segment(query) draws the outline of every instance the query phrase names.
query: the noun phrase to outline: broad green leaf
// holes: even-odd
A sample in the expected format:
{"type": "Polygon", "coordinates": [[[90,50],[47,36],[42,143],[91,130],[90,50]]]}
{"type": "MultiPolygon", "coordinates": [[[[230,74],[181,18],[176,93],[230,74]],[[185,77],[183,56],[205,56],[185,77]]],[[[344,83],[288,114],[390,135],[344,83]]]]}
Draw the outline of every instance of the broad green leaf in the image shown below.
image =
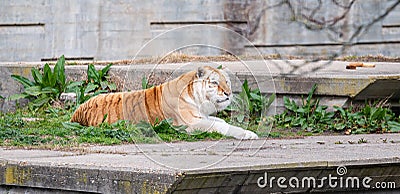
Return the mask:
{"type": "Polygon", "coordinates": [[[289,98],[285,96],[283,98],[285,107],[287,108],[288,105],[289,107],[291,103],[289,98]]]}
{"type": "Polygon", "coordinates": [[[366,105],[363,110],[364,115],[370,115],[371,113],[371,107],[368,105],[366,105]]]}
{"type": "Polygon", "coordinates": [[[144,77],[143,75],[142,80],[142,89],[148,89],[148,81],[145,75],[144,77]]]}
{"type": "Polygon", "coordinates": [[[148,89],[153,87],[154,85],[148,83],[148,81],[145,75],[144,77],[143,75],[142,80],[142,89],[148,89]]]}
{"type": "Polygon", "coordinates": [[[285,108],[291,111],[296,112],[296,111],[298,108],[298,107],[294,100],[293,101],[286,97],[284,97],[284,104],[285,108]]]}
{"type": "Polygon", "coordinates": [[[389,129],[391,132],[400,132],[400,123],[395,121],[388,121],[389,129]]]}
{"type": "Polygon", "coordinates": [[[361,126],[364,126],[366,124],[365,120],[361,119],[357,119],[359,120],[356,120],[356,123],[361,126]]]}
{"type": "Polygon", "coordinates": [[[96,70],[94,65],[93,64],[89,64],[87,73],[88,75],[88,80],[90,81],[94,80],[92,81],[99,83],[100,80],[98,72],[96,70]]]}
{"type": "Polygon", "coordinates": [[[92,92],[98,88],[98,86],[92,83],[89,83],[85,89],[84,93],[88,93],[92,92]]]}
{"type": "Polygon", "coordinates": [[[111,63],[109,64],[105,67],[102,69],[101,70],[101,77],[105,76],[108,72],[112,65],[111,63]]]}
{"type": "Polygon", "coordinates": [[[247,106],[249,111],[252,112],[254,111],[253,104],[251,101],[251,97],[250,95],[251,91],[248,85],[248,83],[247,79],[243,82],[242,86],[242,90],[240,94],[240,95],[245,103],[246,103],[247,106]]]}
{"type": "Polygon", "coordinates": [[[246,103],[247,107],[250,112],[253,112],[253,104],[250,99],[250,97],[249,99],[246,95],[244,99],[244,100],[246,103]]]}
{"type": "Polygon", "coordinates": [[[255,93],[251,92],[250,94],[251,98],[256,100],[261,101],[262,96],[257,94],[258,93],[255,93]]]}
{"type": "Polygon", "coordinates": [[[55,80],[60,84],[61,88],[64,88],[65,86],[65,58],[63,54],[57,61],[57,62],[54,68],[54,72],[55,80]]]}
{"type": "Polygon", "coordinates": [[[285,123],[290,122],[292,119],[292,117],[285,117],[284,120],[285,123]]]}
{"type": "Polygon", "coordinates": [[[8,97],[8,100],[17,100],[22,98],[26,98],[30,96],[29,95],[25,93],[20,93],[22,94],[18,94],[10,95],[12,96],[8,97]]]}
{"type": "Polygon", "coordinates": [[[16,75],[11,75],[12,78],[20,83],[24,86],[24,88],[30,87],[36,85],[33,82],[26,78],[22,76],[16,75]]]}
{"type": "Polygon", "coordinates": [[[25,89],[25,93],[27,93],[29,95],[33,96],[37,96],[43,93],[42,92],[41,86],[32,86],[30,87],[29,87],[25,89]]]}
{"type": "Polygon", "coordinates": [[[77,87],[75,88],[76,100],[76,104],[77,106],[82,103],[86,101],[86,99],[84,99],[84,91],[83,87],[77,87]]]}
{"type": "Polygon", "coordinates": [[[40,107],[47,103],[51,100],[51,98],[46,96],[44,96],[42,97],[37,99],[31,102],[33,106],[38,107],[40,107]]]}
{"type": "Polygon", "coordinates": [[[238,122],[243,122],[244,120],[244,115],[242,114],[238,115],[237,114],[237,118],[236,116],[238,122]]]}
{"type": "Polygon", "coordinates": [[[382,108],[373,108],[372,111],[371,115],[371,119],[376,120],[378,120],[383,119],[386,113],[382,108]]]}
{"type": "Polygon", "coordinates": [[[107,93],[109,91],[105,90],[99,90],[95,92],[95,94],[94,92],[92,96],[96,96],[103,93],[107,93]]]}
{"type": "Polygon", "coordinates": [[[307,123],[306,120],[307,122],[306,118],[300,118],[299,122],[302,129],[304,129],[308,127],[307,123]]]}
{"type": "Polygon", "coordinates": [[[307,101],[306,100],[306,105],[310,105],[311,103],[312,96],[313,96],[317,87],[317,84],[314,84],[308,94],[307,101]]]}
{"type": "Polygon", "coordinates": [[[252,97],[250,96],[250,92],[251,92],[249,88],[247,78],[242,85],[242,88],[245,93],[247,95],[247,99],[248,98],[252,97]]]}
{"type": "Polygon", "coordinates": [[[101,90],[102,88],[103,90],[107,88],[109,83],[106,81],[100,81],[101,90]]]}
{"type": "Polygon", "coordinates": [[[171,125],[171,127],[177,131],[177,132],[182,133],[189,133],[186,131],[187,127],[186,125],[182,125],[172,126],[172,122],[171,125]]]}
{"type": "Polygon", "coordinates": [[[43,85],[42,82],[42,75],[39,71],[38,69],[34,68],[31,69],[32,76],[34,79],[37,85],[43,85]]]}
{"type": "Polygon", "coordinates": [[[62,124],[64,128],[72,130],[79,130],[85,127],[83,127],[83,126],[78,123],[74,122],[63,122],[62,124]]]}
{"type": "Polygon", "coordinates": [[[111,91],[115,91],[117,88],[117,87],[115,83],[109,83],[108,86],[111,91]]]}
{"type": "Polygon", "coordinates": [[[300,107],[300,108],[297,109],[296,112],[301,113],[305,113],[307,111],[305,109],[300,107]]]}
{"type": "Polygon", "coordinates": [[[67,85],[66,90],[68,92],[72,92],[76,90],[74,89],[78,87],[82,87],[82,86],[84,82],[82,81],[75,81],[77,82],[72,82],[67,85]]]}
{"type": "Polygon", "coordinates": [[[41,89],[41,93],[45,93],[50,94],[50,93],[55,94],[61,93],[58,91],[58,89],[50,87],[46,87],[41,89]]]}
{"type": "Polygon", "coordinates": [[[53,73],[49,65],[47,64],[46,63],[43,70],[44,72],[43,77],[42,81],[43,79],[43,86],[54,87],[56,84],[56,77],[53,73]]]}
{"type": "Polygon", "coordinates": [[[346,126],[344,124],[340,123],[336,125],[335,124],[335,129],[341,131],[342,129],[343,131],[346,126]]]}
{"type": "Polygon", "coordinates": [[[340,115],[345,118],[346,118],[346,114],[345,110],[341,107],[334,105],[336,106],[333,106],[334,109],[340,112],[340,115]]]}

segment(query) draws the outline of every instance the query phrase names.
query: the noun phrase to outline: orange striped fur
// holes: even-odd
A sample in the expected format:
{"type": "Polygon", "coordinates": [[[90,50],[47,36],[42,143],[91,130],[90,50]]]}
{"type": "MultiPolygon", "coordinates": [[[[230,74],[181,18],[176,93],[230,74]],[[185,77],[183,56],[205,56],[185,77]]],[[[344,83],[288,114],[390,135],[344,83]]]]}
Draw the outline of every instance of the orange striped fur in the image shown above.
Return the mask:
{"type": "Polygon", "coordinates": [[[140,121],[146,121],[153,124],[156,120],[160,121],[169,118],[173,119],[173,125],[188,125],[187,131],[190,132],[194,130],[215,131],[228,136],[232,136],[239,139],[255,139],[259,137],[253,132],[228,124],[223,120],[209,115],[217,111],[222,110],[230,104],[232,97],[231,84],[228,75],[225,71],[206,66],[200,68],[196,71],[190,71],[173,80],[152,88],[138,91],[103,94],[92,98],[85,103],[79,106],[71,118],[71,122],[77,122],[83,125],[90,126],[95,126],[102,123],[106,114],[107,116],[104,122],[113,123],[119,120],[127,120],[136,123],[140,121]]]}
{"type": "MultiPolygon", "coordinates": [[[[194,101],[195,90],[193,86],[194,81],[198,79],[198,71],[191,71],[173,80],[158,86],[143,90],[116,93],[102,94],[92,98],[83,104],[79,106],[71,118],[71,122],[76,122],[86,126],[95,126],[101,124],[106,114],[107,114],[105,122],[113,123],[119,120],[128,120],[136,123],[143,120],[152,123],[157,119],[160,121],[167,118],[174,118],[174,124],[180,125],[189,123],[192,117],[202,117],[197,111],[198,107],[194,107],[187,101],[194,101]]],[[[231,94],[230,88],[226,83],[225,79],[222,75],[223,81],[218,88],[231,94]]],[[[220,74],[219,70],[206,66],[203,70],[216,72],[220,74]]]]}

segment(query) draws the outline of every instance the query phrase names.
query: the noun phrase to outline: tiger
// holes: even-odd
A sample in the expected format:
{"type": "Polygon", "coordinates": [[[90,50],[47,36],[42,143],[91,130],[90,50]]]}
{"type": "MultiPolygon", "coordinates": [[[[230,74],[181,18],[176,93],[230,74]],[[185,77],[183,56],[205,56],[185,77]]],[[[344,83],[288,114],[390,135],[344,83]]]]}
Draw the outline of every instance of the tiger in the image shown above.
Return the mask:
{"type": "Polygon", "coordinates": [[[200,130],[206,132],[216,132],[239,139],[257,139],[258,135],[251,131],[235,126],[229,124],[222,119],[210,115],[225,109],[231,103],[233,95],[229,76],[225,69],[214,68],[210,66],[203,66],[191,71],[187,72],[172,80],[151,88],[127,92],[120,92],[97,95],[79,106],[72,116],[70,121],[79,123],[85,126],[96,126],[104,122],[113,123],[119,120],[126,120],[132,123],[137,123],[141,121],[146,121],[152,124],[165,119],[172,119],[173,125],[187,125],[186,131],[189,133],[200,130]]]}

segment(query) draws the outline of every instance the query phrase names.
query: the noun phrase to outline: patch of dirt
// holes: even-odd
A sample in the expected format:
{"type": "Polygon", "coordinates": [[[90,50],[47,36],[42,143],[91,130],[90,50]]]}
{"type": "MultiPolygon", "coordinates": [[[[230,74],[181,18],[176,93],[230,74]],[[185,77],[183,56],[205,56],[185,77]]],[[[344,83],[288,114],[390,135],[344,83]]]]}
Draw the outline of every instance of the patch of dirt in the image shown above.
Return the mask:
{"type": "MultiPolygon", "coordinates": [[[[237,61],[244,60],[242,61],[255,60],[292,60],[311,59],[300,56],[296,56],[275,54],[258,56],[252,56],[248,55],[242,56],[227,55],[209,56],[190,55],[182,53],[172,53],[168,55],[163,57],[152,57],[132,60],[106,61],[92,61],[70,62],[66,61],[68,65],[87,65],[93,63],[97,65],[106,65],[113,62],[113,65],[120,65],[143,64],[159,64],[176,63],[199,62],[222,62],[237,61]]],[[[332,59],[338,61],[359,62],[400,62],[400,57],[392,57],[381,55],[368,55],[364,56],[346,56],[332,59]]],[[[320,57],[319,60],[330,60],[329,58],[325,57],[320,57]]]]}
{"type": "Polygon", "coordinates": [[[400,62],[400,57],[391,57],[380,55],[369,55],[365,56],[347,56],[335,59],[335,60],[353,62],[360,62],[358,61],[367,62],[400,62]]]}

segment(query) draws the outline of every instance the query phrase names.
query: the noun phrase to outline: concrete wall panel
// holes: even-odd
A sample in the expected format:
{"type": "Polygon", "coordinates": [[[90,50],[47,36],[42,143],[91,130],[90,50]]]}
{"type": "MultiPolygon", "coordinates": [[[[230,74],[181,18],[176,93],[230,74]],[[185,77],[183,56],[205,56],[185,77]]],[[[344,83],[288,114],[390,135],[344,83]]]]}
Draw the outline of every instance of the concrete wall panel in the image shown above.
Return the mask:
{"type": "MultiPolygon", "coordinates": [[[[97,60],[108,60],[131,59],[145,43],[160,34],[177,27],[201,24],[216,25],[226,27],[248,39],[253,43],[245,43],[241,39],[228,34],[220,34],[209,29],[196,30],[186,34],[179,33],[163,37],[139,57],[156,56],[174,50],[180,45],[199,42],[212,44],[230,50],[235,54],[256,54],[247,48],[254,43],[265,54],[271,54],[276,53],[309,56],[322,55],[336,52],[338,45],[349,40],[359,26],[366,25],[370,23],[396,2],[390,1],[371,0],[357,1],[347,11],[345,7],[352,1],[348,0],[338,1],[321,1],[313,0],[309,1],[297,0],[282,1],[268,0],[243,1],[231,0],[180,1],[132,0],[110,1],[87,0],[83,1],[75,0],[61,0],[57,1],[43,0],[36,1],[24,0],[5,0],[0,7],[0,50],[13,52],[0,52],[0,61],[40,61],[41,59],[56,58],[63,54],[67,57],[86,58],[97,60]],[[318,22],[325,21],[329,26],[335,19],[339,20],[331,27],[318,29],[318,22]],[[312,50],[315,46],[324,47],[319,51],[312,50]],[[296,46],[303,47],[299,51],[296,46]],[[337,18],[344,15],[343,19],[337,18]]],[[[343,55],[354,54],[358,55],[375,54],[386,54],[392,56],[400,55],[396,45],[400,43],[400,8],[396,7],[387,17],[375,23],[360,36],[352,39],[353,42],[374,45],[370,48],[359,50],[351,49],[343,55]]],[[[192,49],[190,54],[213,55],[225,53],[208,48],[209,49],[192,49]]]]}

